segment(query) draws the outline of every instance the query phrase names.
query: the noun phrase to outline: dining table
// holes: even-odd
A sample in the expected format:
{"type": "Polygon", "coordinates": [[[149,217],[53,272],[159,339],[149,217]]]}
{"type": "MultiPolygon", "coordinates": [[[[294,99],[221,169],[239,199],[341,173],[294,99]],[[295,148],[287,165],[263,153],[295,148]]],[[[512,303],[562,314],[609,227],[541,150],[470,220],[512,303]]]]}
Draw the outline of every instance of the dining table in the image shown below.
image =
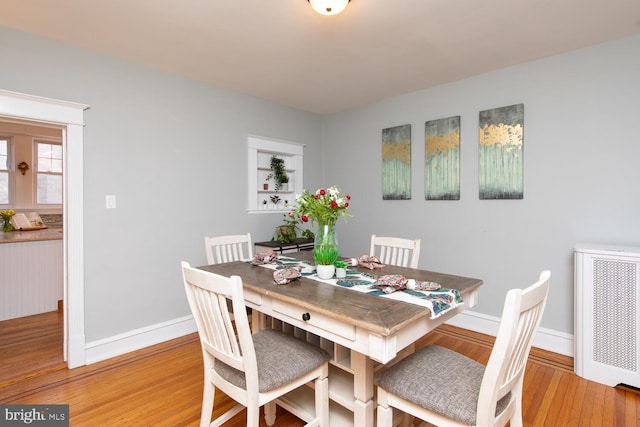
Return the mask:
{"type": "MultiPolygon", "coordinates": [[[[405,278],[436,283],[444,288],[457,290],[462,298],[461,304],[437,316],[423,306],[357,291],[325,281],[314,280],[314,275],[303,276],[283,285],[274,283],[274,269],[252,264],[247,260],[197,267],[203,270],[229,277],[235,275],[242,279],[246,306],[261,314],[253,317],[253,329],[276,328],[322,347],[331,355],[329,376],[330,426],[351,425],[361,427],[373,427],[375,418],[375,398],[374,375],[377,369],[400,359],[413,351],[416,341],[449,319],[476,304],[479,289],[483,282],[479,279],[425,270],[389,265],[374,269],[356,266],[347,267],[353,273],[362,273],[368,276],[399,275],[405,278]]],[[[313,413],[313,393],[302,390],[281,405],[286,409],[313,413]]],[[[314,264],[312,250],[286,254],[292,259],[314,264]]]]}

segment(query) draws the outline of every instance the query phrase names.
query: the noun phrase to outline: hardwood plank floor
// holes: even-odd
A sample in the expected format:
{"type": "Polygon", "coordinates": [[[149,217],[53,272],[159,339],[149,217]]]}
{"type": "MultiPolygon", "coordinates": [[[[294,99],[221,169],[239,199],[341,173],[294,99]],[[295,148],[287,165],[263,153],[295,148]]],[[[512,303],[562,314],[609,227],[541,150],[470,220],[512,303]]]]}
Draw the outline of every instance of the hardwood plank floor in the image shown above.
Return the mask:
{"type": "Polygon", "coordinates": [[[37,375],[55,370],[66,369],[66,364],[63,359],[63,312],[52,311],[48,313],[7,320],[0,322],[0,373],[0,387],[37,375]]]}
{"type": "MultiPolygon", "coordinates": [[[[47,329],[61,334],[60,320],[48,313],[30,319],[34,328],[33,338],[29,338],[27,328],[0,322],[0,404],[70,404],[71,426],[197,426],[200,412],[203,374],[201,352],[197,335],[193,334],[92,365],[70,370],[48,354],[61,354],[62,338],[40,332],[47,329]],[[26,335],[23,340],[18,339],[18,334],[26,335]]],[[[523,404],[524,426],[640,426],[640,394],[634,390],[622,387],[611,388],[577,377],[573,372],[573,359],[533,348],[525,377],[523,404]]],[[[429,344],[436,344],[453,349],[486,364],[494,338],[445,325],[418,341],[418,347],[429,344]]],[[[278,407],[276,427],[296,427],[304,425],[300,420],[278,407]]],[[[216,395],[214,414],[219,414],[234,404],[229,398],[219,391],[216,395]]],[[[244,412],[229,421],[228,426],[242,426],[246,424],[244,412]]],[[[261,417],[261,426],[266,425],[261,417]]]]}

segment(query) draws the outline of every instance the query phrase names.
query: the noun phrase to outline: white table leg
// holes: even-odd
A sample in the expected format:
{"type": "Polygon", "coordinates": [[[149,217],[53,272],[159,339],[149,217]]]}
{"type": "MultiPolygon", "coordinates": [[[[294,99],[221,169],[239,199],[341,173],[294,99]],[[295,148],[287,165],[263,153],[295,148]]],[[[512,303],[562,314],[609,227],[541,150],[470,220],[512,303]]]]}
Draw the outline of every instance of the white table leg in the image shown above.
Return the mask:
{"type": "Polygon", "coordinates": [[[363,427],[374,427],[374,417],[375,403],[373,399],[374,395],[374,386],[373,382],[374,372],[374,362],[368,357],[362,354],[352,350],[351,353],[351,366],[354,372],[354,395],[355,399],[354,406],[354,426],[363,427]]]}

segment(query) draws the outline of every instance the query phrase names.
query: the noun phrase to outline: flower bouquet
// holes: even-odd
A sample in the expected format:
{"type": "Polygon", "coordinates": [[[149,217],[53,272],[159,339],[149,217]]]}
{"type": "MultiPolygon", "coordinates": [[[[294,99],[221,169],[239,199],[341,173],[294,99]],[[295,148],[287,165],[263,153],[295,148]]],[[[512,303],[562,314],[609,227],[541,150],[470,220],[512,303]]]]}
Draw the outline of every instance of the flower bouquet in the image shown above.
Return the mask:
{"type": "Polygon", "coordinates": [[[323,277],[317,269],[321,278],[331,278],[335,270],[334,264],[340,257],[335,229],[335,223],[339,217],[347,218],[351,216],[347,211],[351,198],[348,194],[342,197],[337,187],[333,186],[327,189],[321,188],[314,193],[304,190],[302,194],[296,196],[296,205],[293,211],[304,222],[318,223],[319,229],[315,235],[314,248],[314,258],[318,266],[329,266],[323,277]]]}
{"type": "Polygon", "coordinates": [[[302,194],[296,196],[296,206],[293,212],[300,217],[303,222],[311,221],[321,225],[335,225],[335,223],[340,216],[346,218],[352,216],[347,211],[351,197],[348,193],[345,197],[340,197],[340,191],[337,187],[333,186],[327,189],[318,189],[314,194],[305,189],[302,194]]]}

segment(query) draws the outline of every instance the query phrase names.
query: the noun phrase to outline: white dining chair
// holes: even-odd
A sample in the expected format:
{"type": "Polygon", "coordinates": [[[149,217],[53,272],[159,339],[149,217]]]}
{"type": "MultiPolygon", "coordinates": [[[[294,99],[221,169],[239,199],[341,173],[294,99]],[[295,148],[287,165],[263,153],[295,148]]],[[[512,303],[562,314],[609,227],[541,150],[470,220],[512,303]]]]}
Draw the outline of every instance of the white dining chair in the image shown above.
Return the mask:
{"type": "Polygon", "coordinates": [[[241,261],[246,259],[253,258],[253,247],[250,233],[245,234],[216,236],[214,237],[204,236],[207,261],[208,265],[237,261],[241,261]]]}
{"type": "Polygon", "coordinates": [[[259,427],[259,408],[265,405],[265,421],[270,427],[275,421],[275,406],[283,395],[312,381],[315,395],[315,415],[310,415],[287,405],[287,410],[306,421],[308,426],[328,426],[329,409],[328,396],[328,364],[329,354],[321,348],[276,330],[266,329],[251,335],[247,318],[241,316],[232,321],[226,301],[230,299],[236,312],[243,310],[245,306],[242,279],[238,276],[227,277],[191,267],[187,262],[182,262],[182,273],[188,301],[198,329],[204,361],[204,387],[200,426],[221,426],[245,408],[247,412],[247,426],[259,427]],[[216,387],[238,403],[211,422],[216,387]]]}
{"type": "MultiPolygon", "coordinates": [[[[214,236],[216,237],[205,236],[204,240],[207,260],[207,264],[211,265],[235,261],[244,261],[242,260],[253,258],[253,247],[250,233],[245,234],[214,236]]],[[[246,314],[249,316],[252,327],[257,328],[259,324],[259,320],[260,316],[257,312],[253,312],[250,308],[246,308],[246,314]]],[[[229,307],[231,310],[231,305],[229,302],[229,307]]]]}
{"type": "Polygon", "coordinates": [[[378,257],[382,264],[413,268],[418,268],[421,239],[414,240],[394,237],[381,237],[374,234],[371,237],[371,243],[369,255],[378,257]]]}
{"type": "Polygon", "coordinates": [[[525,289],[514,289],[507,291],[499,331],[486,367],[480,363],[456,352],[436,345],[426,346],[394,365],[379,371],[373,380],[377,387],[377,427],[388,427],[392,425],[394,408],[436,426],[504,426],[508,421],[512,427],[522,427],[522,392],[524,373],[533,338],[542,317],[548,294],[550,271],[542,271],[537,282],[525,289]]]}

